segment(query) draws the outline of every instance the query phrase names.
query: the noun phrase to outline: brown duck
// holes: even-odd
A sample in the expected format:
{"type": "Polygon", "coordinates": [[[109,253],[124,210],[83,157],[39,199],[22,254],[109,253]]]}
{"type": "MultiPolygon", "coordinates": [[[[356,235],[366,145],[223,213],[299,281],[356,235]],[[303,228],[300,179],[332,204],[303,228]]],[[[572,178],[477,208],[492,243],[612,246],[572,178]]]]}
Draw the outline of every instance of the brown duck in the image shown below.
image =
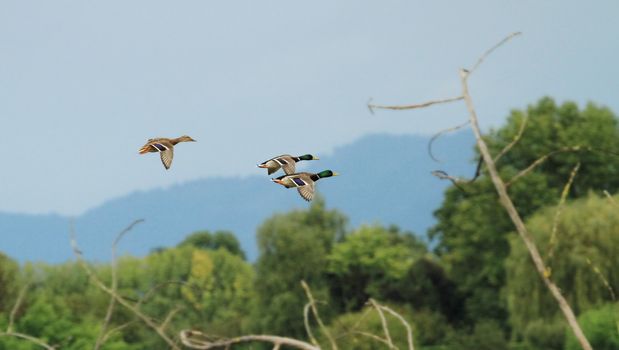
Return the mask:
{"type": "Polygon", "coordinates": [[[169,169],[171,166],[173,158],[173,150],[175,145],[181,142],[193,142],[197,141],[186,135],[176,138],[161,138],[149,139],[145,145],[139,149],[139,153],[143,154],[151,152],[159,152],[160,154],[161,160],[165,168],[169,169]]]}

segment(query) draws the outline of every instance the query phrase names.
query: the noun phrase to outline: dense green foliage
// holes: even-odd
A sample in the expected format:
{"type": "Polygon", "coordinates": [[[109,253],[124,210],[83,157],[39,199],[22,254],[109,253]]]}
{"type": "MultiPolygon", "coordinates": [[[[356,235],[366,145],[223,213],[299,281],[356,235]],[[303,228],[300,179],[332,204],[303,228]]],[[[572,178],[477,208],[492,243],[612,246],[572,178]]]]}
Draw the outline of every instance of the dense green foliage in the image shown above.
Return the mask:
{"type": "MultiPolygon", "coordinates": [[[[260,255],[255,263],[247,262],[234,233],[201,231],[191,234],[176,247],[158,249],[145,257],[122,256],[117,262],[118,293],[155,322],[165,322],[168,333],[176,336],[181,329],[201,329],[216,338],[253,333],[268,333],[307,340],[302,311],[308,300],[299,281],[304,280],[310,285],[322,319],[342,349],[385,349],[381,318],[368,304],[370,297],[399,312],[412,326],[416,349],[428,350],[493,349],[528,350],[570,350],[580,348],[534,268],[528,253],[499,203],[493,186],[483,174],[471,184],[462,184],[464,191],[453,187],[447,190],[443,204],[436,212],[437,223],[430,231],[431,249],[413,233],[375,224],[349,228],[345,214],[327,207],[321,196],[307,209],[272,215],[256,230],[260,255]]],[[[619,305],[614,297],[619,290],[619,195],[608,199],[600,194],[603,189],[616,194],[619,186],[619,136],[617,120],[609,110],[591,104],[581,110],[571,102],[559,106],[546,97],[524,111],[512,111],[505,126],[488,134],[487,140],[493,153],[498,154],[517,134],[525,113],[529,120],[521,141],[498,162],[500,174],[507,180],[545,154],[567,147],[580,146],[576,152],[556,152],[529,174],[510,185],[508,190],[550,269],[548,273],[566,295],[595,350],[619,349],[619,305]],[[559,195],[577,162],[582,164],[555,226],[559,195]]],[[[13,330],[39,338],[61,349],[91,349],[99,336],[110,300],[75,261],[54,265],[28,263],[22,266],[0,253],[0,332],[6,331],[11,311],[21,288],[28,287],[20,308],[16,309],[13,330]]],[[[121,328],[109,334],[102,350],[164,349],[168,346],[127,308],[117,304],[108,329],[121,328]]],[[[387,314],[391,338],[399,349],[407,348],[405,328],[397,319],[387,314]]],[[[34,350],[40,347],[16,337],[0,336],[0,350],[34,350]]],[[[111,264],[90,264],[97,276],[109,286],[112,274],[111,264]]],[[[311,317],[314,332],[322,346],[328,349],[328,340],[311,317]]]]}

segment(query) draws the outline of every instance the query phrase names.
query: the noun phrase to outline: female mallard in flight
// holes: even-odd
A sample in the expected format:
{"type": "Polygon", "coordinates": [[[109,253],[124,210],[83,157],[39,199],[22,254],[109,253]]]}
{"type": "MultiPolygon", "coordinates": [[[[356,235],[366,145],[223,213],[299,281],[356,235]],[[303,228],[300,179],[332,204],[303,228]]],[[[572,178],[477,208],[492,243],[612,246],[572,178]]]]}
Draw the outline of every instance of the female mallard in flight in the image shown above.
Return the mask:
{"type": "Polygon", "coordinates": [[[298,157],[290,156],[292,155],[285,154],[270,159],[262,163],[257,165],[260,168],[264,168],[268,169],[268,176],[282,168],[286,174],[291,174],[295,173],[295,169],[296,163],[302,160],[318,160],[319,158],[314,156],[310,154],[306,154],[298,157]]]}
{"type": "Polygon", "coordinates": [[[285,175],[272,179],[272,181],[281,185],[287,188],[296,188],[303,199],[310,202],[313,198],[315,189],[315,182],[322,178],[330,177],[340,175],[330,170],[325,170],[315,174],[304,172],[285,175]]]}
{"type": "Polygon", "coordinates": [[[149,139],[147,142],[139,151],[140,154],[144,154],[150,152],[159,152],[163,164],[166,169],[170,169],[173,158],[173,146],[181,142],[193,142],[197,141],[186,135],[180,137],[171,139],[167,138],[161,138],[149,139]]]}

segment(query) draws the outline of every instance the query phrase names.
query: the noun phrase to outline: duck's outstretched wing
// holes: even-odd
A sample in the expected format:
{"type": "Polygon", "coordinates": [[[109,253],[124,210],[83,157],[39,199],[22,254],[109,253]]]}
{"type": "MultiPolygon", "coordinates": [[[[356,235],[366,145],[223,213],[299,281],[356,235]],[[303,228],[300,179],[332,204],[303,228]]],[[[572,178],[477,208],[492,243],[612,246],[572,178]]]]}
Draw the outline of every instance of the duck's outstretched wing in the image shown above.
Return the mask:
{"type": "Polygon", "coordinates": [[[161,160],[166,170],[170,168],[172,163],[173,157],[173,149],[174,148],[170,147],[164,150],[160,150],[160,154],[161,160]]]}
{"type": "Polygon", "coordinates": [[[307,201],[311,201],[313,198],[315,190],[315,187],[314,182],[309,182],[308,184],[303,186],[297,187],[297,189],[302,198],[306,200],[307,201]]]}

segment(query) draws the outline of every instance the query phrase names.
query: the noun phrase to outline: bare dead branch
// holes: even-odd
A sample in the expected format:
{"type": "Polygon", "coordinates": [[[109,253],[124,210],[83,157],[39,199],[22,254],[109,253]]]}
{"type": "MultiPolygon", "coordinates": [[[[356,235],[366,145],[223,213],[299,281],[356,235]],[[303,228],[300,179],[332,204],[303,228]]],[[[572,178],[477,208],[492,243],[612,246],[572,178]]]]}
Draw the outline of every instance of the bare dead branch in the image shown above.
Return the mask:
{"type": "Polygon", "coordinates": [[[434,135],[432,137],[428,143],[428,153],[431,158],[432,159],[437,162],[441,162],[433,155],[432,148],[433,144],[436,139],[442,135],[446,133],[456,131],[464,127],[470,123],[470,121],[466,121],[465,123],[452,127],[445,129],[440,131],[434,135]]]}
{"type": "Polygon", "coordinates": [[[395,347],[392,341],[390,334],[388,325],[383,313],[381,306],[376,303],[373,299],[370,299],[369,302],[374,308],[377,312],[381,320],[381,322],[385,336],[385,340],[390,349],[394,349],[395,347]]]}
{"type": "Polygon", "coordinates": [[[579,161],[574,168],[573,168],[569,178],[562,191],[559,203],[554,217],[553,224],[549,241],[549,246],[547,254],[548,265],[547,272],[548,277],[550,277],[551,271],[550,262],[554,255],[554,250],[557,243],[557,233],[559,221],[561,215],[570,189],[573,182],[580,167],[581,163],[579,161]]]}
{"type": "Polygon", "coordinates": [[[306,332],[312,344],[318,346],[319,344],[315,337],[314,336],[309,323],[309,312],[311,307],[311,303],[308,302],[304,307],[303,311],[304,319],[304,327],[305,325],[306,332]]]}
{"type": "Polygon", "coordinates": [[[126,308],[134,314],[157,333],[161,339],[165,341],[171,349],[180,350],[180,349],[172,339],[163,331],[160,328],[152,319],[144,314],[137,308],[102,282],[94,272],[83,259],[82,252],[79,250],[73,229],[72,228],[71,237],[71,246],[78,263],[90,278],[93,283],[100,289],[115,299],[120,304],[126,308]]]}
{"type": "Polygon", "coordinates": [[[23,339],[29,341],[34,344],[35,344],[48,350],[56,350],[56,348],[50,345],[35,337],[26,334],[15,332],[0,332],[0,337],[6,336],[9,337],[13,337],[23,339]]]}
{"type": "Polygon", "coordinates": [[[495,45],[489,49],[480,57],[479,58],[475,64],[468,72],[469,75],[473,73],[483,62],[490,54],[507,42],[513,38],[517,36],[523,34],[520,32],[514,32],[503,39],[495,45]]]}
{"type": "Polygon", "coordinates": [[[614,206],[619,206],[619,204],[611,195],[607,190],[604,190],[603,192],[611,204],[616,205],[614,206]]]}
{"type": "Polygon", "coordinates": [[[398,110],[406,110],[424,108],[434,105],[439,104],[444,104],[453,102],[458,101],[463,99],[463,96],[455,96],[457,97],[446,98],[444,99],[427,101],[419,104],[408,105],[396,106],[380,105],[376,105],[368,103],[368,107],[373,114],[374,110],[375,109],[398,110]]]}
{"type": "Polygon", "coordinates": [[[167,315],[164,320],[159,327],[159,328],[161,332],[165,332],[165,330],[168,325],[176,314],[182,310],[183,308],[179,306],[171,310],[167,315]]]}
{"type": "Polygon", "coordinates": [[[374,334],[367,332],[353,330],[349,333],[361,335],[372,339],[376,341],[380,342],[386,345],[387,347],[392,348],[393,344],[391,344],[386,340],[374,334]]]}
{"type": "Polygon", "coordinates": [[[514,137],[512,141],[502,149],[500,153],[494,158],[495,164],[518,143],[522,136],[525,130],[527,124],[528,118],[528,114],[525,114],[525,115],[522,121],[518,132],[514,137]]]}
{"type": "Polygon", "coordinates": [[[336,343],[334,339],[328,330],[325,326],[320,317],[317,309],[316,304],[310,289],[306,282],[302,280],[301,284],[305,292],[312,310],[314,316],[320,328],[323,333],[328,339],[331,344],[332,349],[337,350],[338,348],[336,343]]]}
{"type": "Polygon", "coordinates": [[[528,167],[521,171],[505,183],[506,187],[510,186],[516,181],[529,173],[533,170],[538,166],[545,162],[547,159],[556,154],[570,152],[576,152],[584,150],[592,150],[589,148],[578,145],[574,146],[564,147],[550,152],[537,159],[532,163],[528,167]]]}
{"type": "MultiPolygon", "coordinates": [[[[468,88],[467,80],[469,76],[469,72],[463,69],[460,72],[463,95],[469,112],[471,123],[477,142],[478,147],[483,158],[493,183],[496,189],[502,204],[510,217],[529,252],[539,274],[549,290],[557,301],[567,321],[579,342],[584,350],[593,350],[582,330],[571,307],[567,301],[563,296],[560,290],[546,275],[546,268],[541,256],[524,223],[507,192],[506,186],[499,174],[493,159],[485,142],[483,139],[479,125],[477,116],[468,88]]],[[[476,68],[490,52],[514,36],[513,33],[482,56],[474,68],[476,68]]]]}
{"type": "MultiPolygon", "coordinates": [[[[111,289],[114,294],[118,293],[117,292],[117,284],[118,286],[117,277],[117,246],[126,233],[132,230],[134,226],[144,221],[143,219],[138,219],[133,222],[119,233],[114,241],[112,245],[111,277],[112,281],[111,289]]],[[[98,350],[103,345],[106,333],[114,311],[116,299],[112,296],[110,299],[104,320],[99,334],[95,343],[94,350],[98,350]]]]}
{"type": "Polygon", "coordinates": [[[26,293],[29,287],[29,284],[26,284],[20,291],[12,309],[10,313],[9,319],[9,323],[8,323],[6,332],[10,334],[13,330],[14,323],[16,315],[22,303],[26,293]]]}
{"type": "Polygon", "coordinates": [[[29,284],[26,284],[20,291],[9,316],[9,322],[7,328],[5,332],[0,332],[0,337],[13,337],[22,339],[30,342],[46,349],[51,350],[55,350],[55,347],[48,344],[44,342],[44,341],[33,336],[13,331],[16,316],[18,311],[29,288],[29,284]]]}
{"type": "Polygon", "coordinates": [[[431,174],[438,178],[442,180],[447,180],[451,181],[453,185],[461,191],[465,193],[468,193],[458,184],[465,181],[459,178],[451,176],[444,171],[440,170],[436,170],[431,172],[431,174]]]}
{"type": "Polygon", "coordinates": [[[102,343],[106,343],[113,334],[120,331],[125,328],[129,327],[132,324],[137,322],[137,320],[132,320],[116,327],[109,329],[106,333],[103,338],[102,343]]]}
{"type": "Polygon", "coordinates": [[[222,348],[226,348],[237,344],[255,342],[264,342],[273,344],[274,347],[281,346],[286,346],[303,350],[320,350],[320,348],[314,345],[298,340],[290,338],[270,335],[248,335],[227,339],[222,339],[213,341],[204,333],[198,331],[188,330],[184,330],[180,332],[180,339],[183,345],[187,346],[189,348],[202,350],[222,348]]]}
{"type": "Polygon", "coordinates": [[[608,281],[604,276],[603,274],[597,266],[593,264],[589,258],[585,258],[588,264],[593,270],[600,279],[609,292],[610,295],[613,301],[616,301],[616,296],[614,290],[608,281]]]}
{"type": "Polygon", "coordinates": [[[389,313],[400,321],[406,329],[407,333],[407,337],[408,345],[409,350],[414,350],[414,345],[413,338],[412,329],[409,323],[398,313],[386,306],[382,305],[380,305],[381,308],[389,313]]]}

